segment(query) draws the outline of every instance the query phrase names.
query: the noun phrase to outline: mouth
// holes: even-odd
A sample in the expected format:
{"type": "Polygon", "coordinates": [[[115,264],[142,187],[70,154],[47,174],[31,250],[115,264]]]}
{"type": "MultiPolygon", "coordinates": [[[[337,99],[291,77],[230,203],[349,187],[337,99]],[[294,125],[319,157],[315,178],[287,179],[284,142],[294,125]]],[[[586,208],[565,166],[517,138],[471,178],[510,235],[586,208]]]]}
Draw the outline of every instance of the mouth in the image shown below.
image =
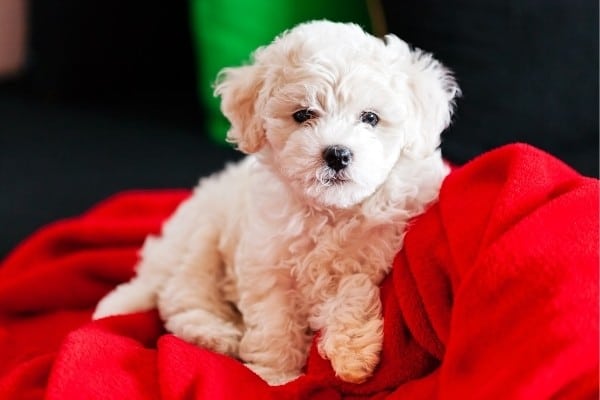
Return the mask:
{"type": "Polygon", "coordinates": [[[335,176],[331,178],[326,180],[325,181],[321,183],[326,186],[339,186],[343,185],[347,182],[349,182],[349,179],[342,177],[335,176]]]}
{"type": "Polygon", "coordinates": [[[336,186],[341,186],[351,181],[347,174],[344,170],[338,171],[334,171],[333,169],[325,167],[320,169],[316,174],[316,180],[322,185],[327,187],[336,186]]]}

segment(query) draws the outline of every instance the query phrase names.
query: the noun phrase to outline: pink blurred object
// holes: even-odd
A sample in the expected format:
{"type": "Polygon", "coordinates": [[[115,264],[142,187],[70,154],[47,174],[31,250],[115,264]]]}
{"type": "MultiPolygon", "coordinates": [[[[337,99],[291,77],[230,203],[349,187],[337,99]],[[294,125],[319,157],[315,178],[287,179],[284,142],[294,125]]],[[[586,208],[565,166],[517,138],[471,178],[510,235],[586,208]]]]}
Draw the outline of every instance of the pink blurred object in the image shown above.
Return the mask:
{"type": "Polygon", "coordinates": [[[26,38],[26,0],[0,0],[0,77],[18,73],[22,68],[25,60],[26,38]]]}

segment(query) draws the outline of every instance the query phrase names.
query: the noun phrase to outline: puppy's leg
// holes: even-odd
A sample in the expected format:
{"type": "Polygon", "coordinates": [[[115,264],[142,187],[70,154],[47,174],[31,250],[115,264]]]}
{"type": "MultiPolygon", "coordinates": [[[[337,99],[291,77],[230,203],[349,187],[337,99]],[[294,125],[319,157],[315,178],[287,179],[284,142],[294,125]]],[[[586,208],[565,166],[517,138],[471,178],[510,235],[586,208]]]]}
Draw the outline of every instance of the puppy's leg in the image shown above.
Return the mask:
{"type": "Polygon", "coordinates": [[[132,281],[119,285],[99,302],[92,316],[92,319],[98,319],[113,315],[119,315],[150,310],[155,307],[155,293],[143,282],[135,277],[132,281]]]}
{"type": "Polygon", "coordinates": [[[147,237],[141,253],[142,258],[136,267],[137,275],[130,281],[119,285],[99,302],[91,318],[97,319],[112,315],[119,315],[150,310],[156,307],[156,296],[158,289],[164,282],[168,274],[169,267],[178,264],[177,249],[170,245],[169,240],[156,237],[147,237]]]}
{"type": "Polygon", "coordinates": [[[217,230],[208,223],[200,223],[200,228],[191,236],[190,245],[176,270],[159,293],[158,308],[168,330],[184,340],[220,353],[237,357],[239,342],[242,334],[241,319],[238,312],[225,299],[221,290],[224,276],[224,269],[217,245],[217,230]]]}
{"type": "Polygon", "coordinates": [[[355,274],[341,278],[336,296],[332,297],[322,305],[318,319],[322,321],[321,337],[318,346],[319,353],[330,360],[337,376],[346,382],[360,383],[366,380],[373,372],[379,361],[383,338],[383,324],[379,291],[366,274],[355,274]]]}
{"type": "Polygon", "coordinates": [[[240,297],[239,308],[243,315],[246,330],[240,343],[239,355],[248,367],[271,385],[280,385],[292,380],[300,375],[306,360],[311,337],[306,320],[306,313],[296,299],[288,270],[280,270],[245,267],[240,270],[240,297]]]}
{"type": "Polygon", "coordinates": [[[173,215],[165,224],[161,236],[148,236],[140,252],[140,260],[136,268],[136,276],[130,281],[118,286],[101,300],[98,304],[92,318],[97,319],[112,315],[118,315],[150,310],[156,307],[157,293],[177,265],[181,263],[181,258],[187,245],[188,238],[195,227],[194,223],[198,209],[202,209],[198,204],[199,198],[192,196],[181,204],[173,215]]]}

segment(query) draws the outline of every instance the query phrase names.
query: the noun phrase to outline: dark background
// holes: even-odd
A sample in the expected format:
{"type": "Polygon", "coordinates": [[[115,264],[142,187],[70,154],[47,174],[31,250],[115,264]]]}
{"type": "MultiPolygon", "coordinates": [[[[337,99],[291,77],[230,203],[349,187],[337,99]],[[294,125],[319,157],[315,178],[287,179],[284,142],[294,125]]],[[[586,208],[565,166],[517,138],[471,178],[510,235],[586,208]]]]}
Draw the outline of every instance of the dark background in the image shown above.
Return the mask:
{"type": "Polygon", "coordinates": [[[463,91],[463,98],[459,100],[453,126],[444,135],[443,150],[449,159],[462,163],[482,152],[509,142],[520,141],[535,145],[559,157],[584,174],[598,177],[598,0],[462,0],[448,1],[438,0],[404,1],[384,0],[388,27],[409,43],[432,52],[454,71],[463,91]]]}
{"type": "MultiPolygon", "coordinates": [[[[79,214],[97,202],[121,190],[192,187],[199,177],[219,169],[228,161],[240,157],[231,149],[208,140],[203,123],[203,111],[196,94],[196,70],[202,63],[194,57],[187,2],[141,1],[31,0],[29,10],[28,56],[25,70],[15,78],[0,80],[0,258],[35,229],[52,221],[79,214]]],[[[455,72],[465,95],[459,100],[455,122],[444,135],[443,152],[450,161],[460,164],[489,149],[513,141],[527,142],[547,150],[586,175],[598,176],[598,3],[594,1],[479,1],[382,1],[388,29],[414,45],[432,52],[455,72]]]]}

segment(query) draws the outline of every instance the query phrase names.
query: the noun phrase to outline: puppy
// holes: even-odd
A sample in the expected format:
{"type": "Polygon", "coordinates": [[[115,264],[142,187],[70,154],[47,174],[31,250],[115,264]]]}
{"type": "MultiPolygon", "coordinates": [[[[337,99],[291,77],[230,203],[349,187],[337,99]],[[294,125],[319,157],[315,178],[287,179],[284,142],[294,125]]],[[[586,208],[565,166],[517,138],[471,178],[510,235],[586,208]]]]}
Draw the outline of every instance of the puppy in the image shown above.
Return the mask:
{"type": "Polygon", "coordinates": [[[149,237],[142,250],[136,277],[118,287],[99,302],[93,318],[158,308],[167,329],[183,340],[238,358],[270,384],[281,384],[300,376],[314,331],[320,331],[318,350],[343,381],[359,383],[370,377],[378,363],[383,337],[383,325],[378,286],[390,270],[393,257],[400,248],[409,219],[423,212],[436,198],[447,171],[439,152],[440,135],[449,123],[459,89],[451,73],[429,54],[412,48],[392,34],[382,40],[368,35],[358,25],[316,21],[301,24],[279,36],[269,45],[255,51],[251,65],[224,69],[217,78],[216,93],[222,97],[222,111],[232,124],[227,138],[249,156],[217,175],[201,180],[193,193],[164,225],[161,237],[149,237]]]}

